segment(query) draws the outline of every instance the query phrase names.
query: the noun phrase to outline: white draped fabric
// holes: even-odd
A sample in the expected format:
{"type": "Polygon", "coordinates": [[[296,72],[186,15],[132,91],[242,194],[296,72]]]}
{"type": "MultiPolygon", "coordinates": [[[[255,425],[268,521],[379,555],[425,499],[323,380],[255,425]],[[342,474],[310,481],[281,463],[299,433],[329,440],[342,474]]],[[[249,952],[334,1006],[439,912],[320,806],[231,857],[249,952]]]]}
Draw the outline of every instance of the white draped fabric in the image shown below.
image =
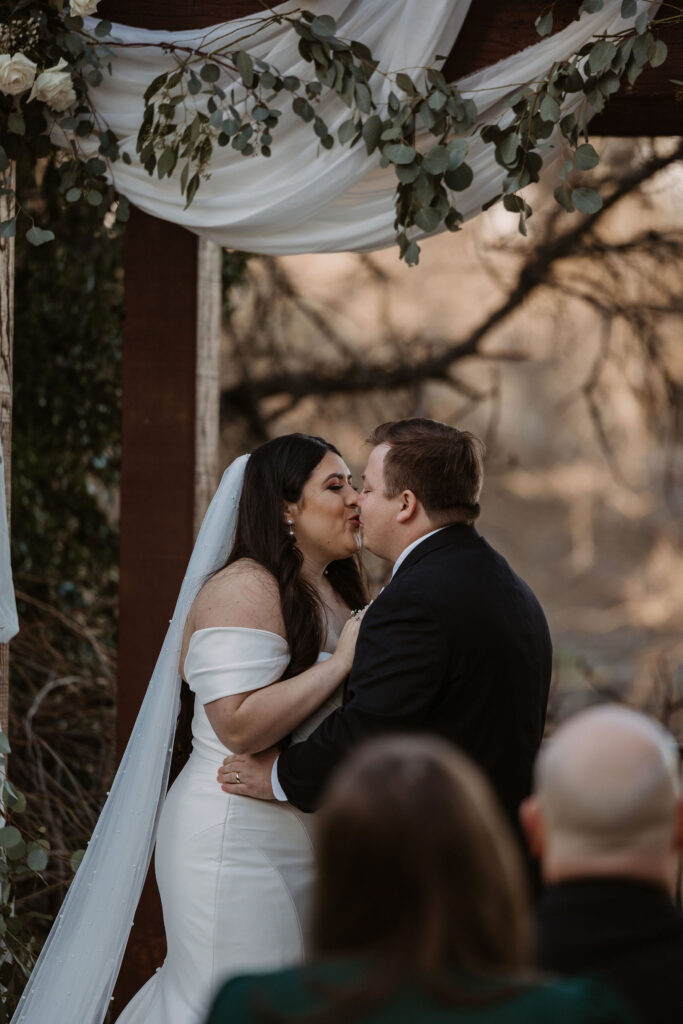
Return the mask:
{"type": "MultiPolygon", "coordinates": [[[[2,446],[0,441],[0,643],[7,643],[16,635],[19,629],[12,577],[10,554],[10,542],[7,517],[2,446]]],[[[0,723],[0,727],[7,730],[7,722],[0,723]]]]}
{"type": "MultiPolygon", "coordinates": [[[[336,144],[329,152],[321,148],[310,124],[304,124],[292,111],[289,101],[281,103],[283,114],[275,132],[271,157],[243,157],[230,146],[214,148],[209,181],[204,181],[187,211],[178,185],[178,171],[172,179],[150,177],[136,158],[135,145],[146,86],[158,75],[175,66],[171,56],[154,47],[163,41],[209,49],[242,35],[259,18],[253,16],[199,31],[159,32],[114,25],[111,36],[136,47],[117,49],[112,74],[91,94],[96,108],[132,159],[130,167],[119,161],[114,166],[115,185],[138,207],[151,215],[182,225],[222,246],[267,254],[373,250],[394,244],[394,168],[380,168],[378,152],[368,156],[362,143],[351,149],[336,144]]],[[[334,16],[340,37],[360,40],[370,47],[383,70],[410,69],[419,83],[423,73],[417,70],[452,49],[473,0],[316,0],[314,13],[334,16]]],[[[483,122],[496,118],[519,86],[534,82],[556,62],[575,52],[595,34],[617,31],[629,24],[620,18],[621,0],[607,0],[601,12],[581,18],[562,31],[457,83],[465,95],[474,98],[483,122]]],[[[242,44],[255,59],[266,58],[282,72],[310,79],[311,69],[299,56],[297,34],[285,24],[271,25],[242,44]]],[[[459,196],[459,207],[466,220],[478,213],[484,204],[500,192],[505,171],[495,162],[493,147],[477,141],[472,146],[469,161],[476,175],[472,187],[459,196]]],[[[348,115],[348,109],[333,95],[321,102],[320,112],[333,135],[348,115]]],[[[373,93],[378,104],[386,100],[391,84],[380,75],[373,76],[373,93]]],[[[568,97],[565,113],[586,104],[582,92],[568,97]]],[[[638,7],[654,13],[658,5],[641,1],[638,7]]],[[[285,14],[296,5],[285,2],[274,9],[285,14]]],[[[429,145],[435,142],[426,132],[417,144],[429,145]]],[[[547,151],[547,161],[561,152],[557,145],[547,151]]],[[[87,25],[94,29],[96,21],[88,18],[87,25]]]]}

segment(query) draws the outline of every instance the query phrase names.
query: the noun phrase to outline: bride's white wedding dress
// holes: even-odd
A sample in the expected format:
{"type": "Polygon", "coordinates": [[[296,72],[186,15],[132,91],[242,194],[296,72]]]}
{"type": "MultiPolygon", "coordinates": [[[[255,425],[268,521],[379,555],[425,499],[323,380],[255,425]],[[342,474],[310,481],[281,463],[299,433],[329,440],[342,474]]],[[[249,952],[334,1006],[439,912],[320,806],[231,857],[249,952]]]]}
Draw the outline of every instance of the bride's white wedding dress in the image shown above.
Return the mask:
{"type": "MultiPolygon", "coordinates": [[[[184,664],[185,677],[195,694],[192,754],[169,791],[159,820],[155,857],[156,877],[162,901],[167,944],[167,959],[120,1015],[117,1024],[199,1024],[218,986],[231,974],[274,969],[302,961],[305,953],[305,934],[312,878],[312,817],[287,803],[265,802],[222,792],[215,775],[228,750],[215,735],[203,706],[215,699],[268,686],[280,678],[289,661],[289,648],[283,637],[267,631],[233,627],[200,629],[192,635],[184,664]]],[[[305,738],[340,701],[339,691],[293,733],[295,741],[305,738]]]]}

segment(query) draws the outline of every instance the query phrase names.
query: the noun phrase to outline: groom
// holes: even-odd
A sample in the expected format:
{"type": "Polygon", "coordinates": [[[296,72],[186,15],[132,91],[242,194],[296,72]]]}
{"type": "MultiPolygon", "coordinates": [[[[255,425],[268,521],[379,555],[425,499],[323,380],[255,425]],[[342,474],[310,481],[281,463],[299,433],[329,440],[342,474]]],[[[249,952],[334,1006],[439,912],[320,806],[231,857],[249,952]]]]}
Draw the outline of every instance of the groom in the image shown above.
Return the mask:
{"type": "Polygon", "coordinates": [[[272,750],[255,755],[231,755],[218,772],[225,791],[258,798],[288,800],[303,811],[315,811],[331,772],[350,749],[367,738],[394,731],[432,732],[448,739],[471,756],[486,773],[515,826],[519,804],[530,793],[532,766],[542,738],[551,670],[551,642],[545,616],[532,591],[474,529],[483,474],[481,442],[469,433],[429,419],[415,418],[382,424],[368,439],[373,446],[364,475],[364,488],[358,499],[365,547],[393,564],[392,578],[364,615],[343,706],[330,714],[305,742],[296,743],[279,754],[272,750]]]}

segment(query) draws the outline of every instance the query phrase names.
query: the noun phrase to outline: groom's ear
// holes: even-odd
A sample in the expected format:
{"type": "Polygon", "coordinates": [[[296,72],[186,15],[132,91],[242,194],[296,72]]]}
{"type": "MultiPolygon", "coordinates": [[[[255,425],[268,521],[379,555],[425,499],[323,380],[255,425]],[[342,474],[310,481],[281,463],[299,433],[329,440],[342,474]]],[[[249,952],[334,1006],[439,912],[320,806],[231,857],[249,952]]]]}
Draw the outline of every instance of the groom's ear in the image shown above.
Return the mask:
{"type": "Polygon", "coordinates": [[[400,505],[400,509],[396,518],[399,523],[408,523],[417,513],[419,508],[419,504],[418,500],[413,492],[409,490],[404,490],[399,497],[400,505]]]}

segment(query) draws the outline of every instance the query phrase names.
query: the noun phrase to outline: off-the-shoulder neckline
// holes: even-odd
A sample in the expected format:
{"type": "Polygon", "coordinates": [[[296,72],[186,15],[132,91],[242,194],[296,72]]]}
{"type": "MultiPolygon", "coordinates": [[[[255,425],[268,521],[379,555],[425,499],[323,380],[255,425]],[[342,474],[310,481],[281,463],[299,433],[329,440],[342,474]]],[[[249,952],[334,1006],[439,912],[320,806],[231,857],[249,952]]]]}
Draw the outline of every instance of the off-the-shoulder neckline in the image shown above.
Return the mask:
{"type": "Polygon", "coordinates": [[[263,633],[275,637],[284,644],[287,645],[287,640],[279,634],[272,631],[252,627],[220,626],[214,627],[204,627],[193,631],[188,642],[188,648],[194,637],[200,633],[204,633],[214,631],[218,631],[222,632],[227,631],[263,633]]]}
{"type": "Polygon", "coordinates": [[[238,632],[261,633],[274,637],[288,648],[287,641],[281,635],[268,630],[256,629],[252,627],[242,627],[218,626],[216,627],[204,627],[193,631],[189,639],[187,648],[182,665],[182,678],[186,679],[186,666],[193,640],[199,633],[205,633],[215,631],[223,632],[227,631],[238,632]]]}

